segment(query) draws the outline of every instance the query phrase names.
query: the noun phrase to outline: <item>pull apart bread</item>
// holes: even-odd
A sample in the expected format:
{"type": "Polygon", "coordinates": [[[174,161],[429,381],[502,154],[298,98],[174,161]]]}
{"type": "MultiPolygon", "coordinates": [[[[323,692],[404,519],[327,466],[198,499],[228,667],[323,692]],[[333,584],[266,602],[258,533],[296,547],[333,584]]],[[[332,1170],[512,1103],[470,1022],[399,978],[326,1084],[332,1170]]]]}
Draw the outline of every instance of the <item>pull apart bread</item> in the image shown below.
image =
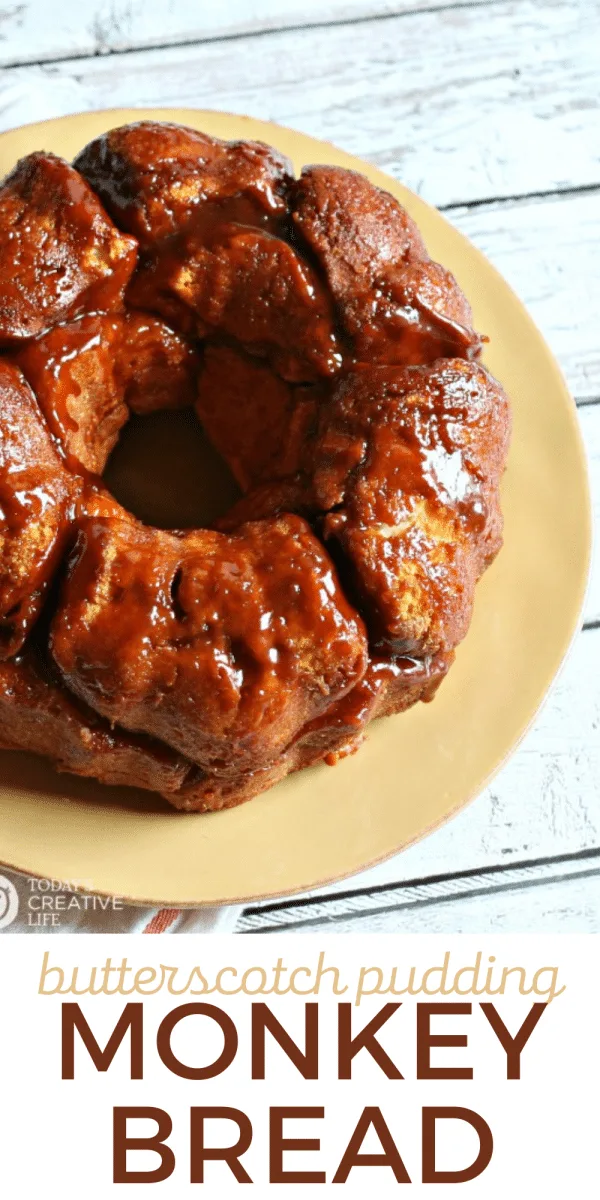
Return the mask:
{"type": "Polygon", "coordinates": [[[290,163],[275,150],[255,142],[223,142],[175,124],[142,122],[110,131],[85,147],[72,166],[51,154],[35,153],[18,163],[0,190],[0,746],[45,755],[59,770],[158,792],[178,809],[204,811],[240,804],[304,765],[335,762],[358,747],[370,720],[432,699],[470,625],[476,583],[502,545],[499,487],[508,451],[510,412],[506,395],[478,361],[483,339],[473,330],[469,305],[451,274],[429,258],[416,224],[394,198],[355,172],[324,166],[307,167],[296,180],[290,163]],[[217,453],[226,460],[244,495],[211,529],[165,531],[145,526],[113,499],[102,482],[103,470],[129,416],[183,407],[194,409],[217,453]]]}

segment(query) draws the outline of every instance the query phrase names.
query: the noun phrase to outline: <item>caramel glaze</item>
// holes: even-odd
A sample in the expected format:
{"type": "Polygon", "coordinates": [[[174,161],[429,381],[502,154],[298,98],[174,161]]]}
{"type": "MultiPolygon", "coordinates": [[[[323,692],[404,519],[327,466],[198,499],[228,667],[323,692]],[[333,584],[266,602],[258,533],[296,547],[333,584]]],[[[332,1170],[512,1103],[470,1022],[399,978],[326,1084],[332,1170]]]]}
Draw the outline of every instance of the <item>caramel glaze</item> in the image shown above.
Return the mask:
{"type": "Polygon", "coordinates": [[[193,403],[200,358],[190,343],[152,315],[139,313],[87,314],[65,324],[58,325],[40,338],[27,344],[16,359],[32,388],[49,427],[65,456],[70,470],[101,474],[131,411],[146,414],[156,409],[186,406],[193,403]]]}
{"type": "Polygon", "coordinates": [[[27,344],[18,356],[17,361],[33,390],[49,428],[64,454],[68,467],[75,472],[85,471],[101,474],[129,414],[124,398],[124,391],[116,379],[115,364],[118,354],[123,318],[115,314],[87,314],[66,324],[56,326],[40,338],[27,344]]]}
{"type": "Polygon", "coordinates": [[[78,485],[63,465],[42,418],[33,393],[18,368],[0,359],[0,661],[19,652],[40,611],[44,597],[67,544],[69,510],[78,485]]]}
{"type": "Polygon", "coordinates": [[[74,162],[74,166],[88,181],[118,225],[134,235],[145,248],[173,234],[179,234],[211,200],[232,202],[247,223],[284,217],[286,213],[286,192],[293,173],[289,161],[272,148],[257,142],[225,142],[180,125],[143,121],[109,131],[88,145],[74,162]]]}
{"type": "Polygon", "coordinates": [[[318,761],[332,762],[357,749],[369,721],[433,697],[469,624],[475,582],[501,544],[498,480],[504,465],[510,423],[506,396],[474,359],[482,348],[467,303],[451,274],[430,260],[415,224],[395,199],[355,172],[312,166],[295,182],[288,161],[260,143],[225,143],[183,127],[142,121],[105,134],[83,150],[73,168],[50,154],[24,159],[0,189],[0,241],[6,284],[0,304],[0,344],[15,354],[38,399],[15,366],[0,360],[0,660],[13,659],[0,668],[0,744],[42,752],[67,771],[158,790],[177,808],[201,811],[241,803],[291,772],[318,761]],[[211,530],[168,533],[142,526],[105,491],[99,476],[130,410],[139,413],[193,403],[209,436],[248,494],[211,530]],[[53,575],[71,550],[61,588],[23,650],[53,575]]]}
{"type": "Polygon", "coordinates": [[[498,491],[507,456],[510,425],[508,402],[502,389],[480,365],[460,359],[443,359],[427,367],[398,368],[381,366],[354,372],[341,383],[324,416],[315,442],[312,483],[316,508],[325,514],[321,529],[327,543],[338,548],[368,621],[374,645],[394,654],[424,656],[452,650],[465,635],[470,622],[476,582],[502,546],[502,521],[498,491]]]}
{"type": "Polygon", "coordinates": [[[329,765],[335,765],[339,758],[356,751],[364,739],[366,727],[373,719],[405,711],[419,700],[430,703],[455,656],[451,653],[432,656],[421,659],[405,657],[383,659],[371,654],[365,675],[348,696],[342,699],[325,719],[318,719],[304,735],[304,740],[312,739],[315,745],[322,744],[327,749],[323,759],[329,765]],[[335,745],[332,733],[337,727],[339,741],[335,745]]]}
{"type": "Polygon", "coordinates": [[[196,396],[197,379],[201,360],[199,352],[191,342],[177,333],[162,321],[148,313],[128,312],[123,322],[120,354],[117,366],[117,375],[124,388],[124,398],[129,410],[137,415],[146,415],[155,411],[193,406],[196,396]]]}
{"type": "Polygon", "coordinates": [[[242,489],[248,489],[263,479],[276,479],[293,473],[300,458],[318,405],[323,399],[319,386],[293,386],[281,378],[263,361],[250,356],[230,345],[211,344],[206,347],[199,379],[196,412],[215,449],[224,457],[242,489]]]}
{"type": "Polygon", "coordinates": [[[117,229],[84,179],[67,163],[53,155],[36,153],[21,160],[0,188],[0,260],[2,264],[2,287],[0,293],[0,345],[9,346],[39,335],[59,320],[90,309],[110,310],[121,306],[125,287],[136,265],[137,242],[117,229]]]}
{"type": "Polygon", "coordinates": [[[305,451],[300,471],[281,482],[271,481],[249,492],[217,526],[228,531],[240,520],[258,520],[281,511],[297,511],[312,520],[333,554],[345,584],[367,622],[371,646],[380,653],[423,658],[451,651],[465,635],[470,621],[476,582],[501,547],[502,522],[498,486],[506,461],[510,429],[509,403],[501,387],[480,365],[460,359],[444,359],[425,367],[374,366],[355,369],[340,380],[327,404],[320,408],[317,428],[305,451]]]}
{"type": "Polygon", "coordinates": [[[240,144],[225,144],[190,131],[144,122],[105,135],[89,146],[76,161],[103,198],[112,215],[141,238],[145,253],[128,293],[128,303],[155,311],[186,333],[233,338],[253,354],[267,357],[279,375],[291,382],[306,382],[336,374],[346,361],[418,364],[444,356],[477,357],[482,340],[472,329],[470,308],[451,274],[429,259],[416,225],[395,199],[353,171],[326,167],[307,167],[298,181],[292,181],[290,166],[256,143],[245,150],[240,171],[240,144]],[[291,222],[285,209],[289,197],[291,222]]]}
{"type": "Polygon", "coordinates": [[[70,690],[114,723],[159,738],[207,771],[228,778],[271,765],[305,725],[323,713],[361,679],[366,668],[366,638],[362,623],[343,595],[328,555],[302,519],[291,515],[245,526],[231,537],[205,530],[177,536],[145,528],[133,520],[90,519],[82,521],[78,545],[51,629],[51,652],[70,690]]]}
{"type": "Polygon", "coordinates": [[[417,227],[395,198],[375,187],[362,175],[342,168],[315,166],[306,168],[292,187],[291,205],[295,229],[322,266],[357,361],[420,364],[442,357],[477,357],[481,348],[481,339],[472,329],[470,307],[450,272],[430,260],[417,227]]]}
{"type": "Polygon", "coordinates": [[[342,351],[335,327],[333,304],[317,273],[287,242],[266,230],[223,219],[223,211],[212,211],[202,221],[198,219],[192,232],[162,243],[153,255],[146,259],[128,294],[128,301],[157,311],[188,333],[190,329],[190,315],[199,337],[233,338],[252,354],[268,358],[277,373],[289,382],[309,382],[335,374],[342,365],[342,351]]]}
{"type": "Polygon", "coordinates": [[[289,774],[320,762],[333,766],[342,758],[356,752],[364,740],[366,726],[374,718],[403,711],[421,699],[426,702],[432,700],[453,659],[453,655],[441,655],[424,661],[405,659],[393,660],[371,659],[362,680],[324,714],[304,726],[284,752],[268,766],[231,777],[223,777],[201,771],[192,772],[176,793],[168,796],[171,805],[186,811],[214,811],[243,803],[269,788],[289,774]]]}
{"type": "Polygon", "coordinates": [[[56,670],[36,645],[30,645],[12,661],[0,663],[0,745],[5,749],[24,749],[51,759],[57,769],[81,776],[99,778],[108,785],[134,786],[171,796],[178,793],[190,775],[190,764],[166,746],[142,735],[132,735],[114,729],[96,713],[69,693],[63,686],[56,670]]]}

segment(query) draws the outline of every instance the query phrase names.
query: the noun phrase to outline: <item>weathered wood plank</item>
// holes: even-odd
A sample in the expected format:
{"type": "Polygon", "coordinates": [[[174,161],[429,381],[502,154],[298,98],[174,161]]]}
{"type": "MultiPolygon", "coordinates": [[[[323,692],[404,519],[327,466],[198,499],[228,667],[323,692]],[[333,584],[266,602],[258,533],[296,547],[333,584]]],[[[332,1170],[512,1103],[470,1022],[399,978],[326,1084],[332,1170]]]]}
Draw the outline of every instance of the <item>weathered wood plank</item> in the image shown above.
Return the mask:
{"type": "Polygon", "coordinates": [[[265,913],[261,920],[243,914],[236,925],[236,932],[281,932],[289,928],[290,932],[312,934],[327,933],[452,934],[543,933],[600,933],[600,870],[587,875],[585,866],[581,874],[522,886],[507,885],[501,874],[492,889],[458,891],[451,899],[434,902],[407,897],[406,893],[398,894],[398,905],[377,909],[377,896],[372,897],[372,908],[341,916],[332,901],[319,907],[318,916],[313,911],[293,909],[277,913],[265,913]]]}
{"type": "Polygon", "coordinates": [[[600,629],[589,629],[580,635],[535,724],[509,762],[475,802],[443,828],[394,858],[339,884],[315,890],[311,895],[322,895],[478,870],[593,850],[600,848],[600,806],[598,802],[600,774],[600,675],[600,629]]]}
{"type": "MultiPolygon", "coordinates": [[[[588,458],[593,516],[593,524],[596,535],[593,547],[591,571],[588,592],[584,609],[584,619],[586,623],[600,623],[600,550],[598,544],[598,532],[600,528],[600,403],[579,408],[580,423],[588,458]]],[[[598,661],[598,677],[600,682],[600,651],[598,661]]]]}
{"type": "Polygon", "coordinates": [[[6,72],[0,86],[0,119],[4,127],[65,111],[136,104],[211,107],[272,119],[334,142],[380,165],[437,204],[447,205],[600,184],[600,145],[598,139],[600,44],[589,32],[600,19],[600,0],[505,0],[485,7],[461,7],[429,11],[356,25],[344,24],[176,48],[76,60],[46,67],[25,67],[6,72]]]}
{"type": "MultiPolygon", "coordinates": [[[[0,65],[28,63],[209,40],[288,28],[299,28],[314,24],[323,25],[455,6],[461,0],[285,0],[222,0],[217,5],[199,4],[193,0],[176,0],[168,4],[161,0],[102,0],[81,4],[74,0],[62,0],[60,6],[49,5],[46,0],[27,0],[23,3],[11,3],[0,6],[0,65]]],[[[473,7],[491,4],[495,0],[472,0],[473,7]]]]}
{"type": "Polygon", "coordinates": [[[271,932],[277,929],[308,931],[310,926],[324,926],[337,922],[359,922],[368,915],[381,922],[388,920],[410,920],[413,911],[419,919],[421,909],[458,904],[495,893],[511,891],[520,893],[551,884],[594,879],[600,888],[600,851],[592,854],[519,866],[506,866],[482,872],[448,876],[380,887],[378,889],[340,892],[330,896],[293,899],[260,907],[249,906],[237,917],[237,931],[242,932],[271,932]]]}
{"type": "Polygon", "coordinates": [[[524,302],[558,359],[575,399],[600,397],[600,338],[598,332],[598,316],[600,310],[600,192],[454,210],[447,215],[490,259],[524,302]]]}

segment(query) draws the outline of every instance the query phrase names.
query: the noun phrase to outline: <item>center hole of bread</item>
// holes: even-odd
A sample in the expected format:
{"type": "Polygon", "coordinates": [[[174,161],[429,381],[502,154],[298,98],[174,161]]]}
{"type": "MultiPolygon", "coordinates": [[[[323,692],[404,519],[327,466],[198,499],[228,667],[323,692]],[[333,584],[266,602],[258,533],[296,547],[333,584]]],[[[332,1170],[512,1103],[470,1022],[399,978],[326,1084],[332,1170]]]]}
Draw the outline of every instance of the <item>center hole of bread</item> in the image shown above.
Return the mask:
{"type": "Polygon", "coordinates": [[[197,528],[209,525],[239,499],[240,491],[227,465],[211,445],[192,408],[176,411],[158,412],[143,417],[133,416],[123,430],[104,472],[104,481],[116,499],[144,523],[167,529],[197,528]]]}

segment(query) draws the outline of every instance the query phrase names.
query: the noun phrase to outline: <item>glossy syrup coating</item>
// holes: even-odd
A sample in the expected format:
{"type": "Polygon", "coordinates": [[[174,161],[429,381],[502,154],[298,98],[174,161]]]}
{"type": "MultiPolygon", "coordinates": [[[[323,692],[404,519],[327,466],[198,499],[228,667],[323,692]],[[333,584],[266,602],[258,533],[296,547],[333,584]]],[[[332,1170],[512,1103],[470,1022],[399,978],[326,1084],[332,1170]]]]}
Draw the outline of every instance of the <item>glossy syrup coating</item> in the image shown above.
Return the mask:
{"type": "Polygon", "coordinates": [[[325,514],[321,528],[326,541],[342,558],[350,585],[368,622],[373,644],[394,654],[422,656],[451,651],[468,632],[476,582],[501,546],[502,536],[499,485],[506,461],[510,429],[509,403],[501,387],[480,365],[456,358],[416,368],[375,367],[358,370],[341,382],[323,418],[315,443],[311,484],[315,509],[325,514]]]}
{"type": "Polygon", "coordinates": [[[191,340],[197,339],[197,320],[194,313],[173,291],[171,287],[172,273],[181,265],[180,238],[168,239],[159,249],[144,253],[127,289],[125,300],[129,311],[141,310],[145,314],[152,313],[161,317],[174,329],[191,340]]]}
{"type": "Polygon", "coordinates": [[[481,348],[481,339],[471,328],[472,317],[469,304],[450,272],[430,259],[406,264],[401,270],[389,273],[374,302],[367,296],[349,304],[346,310],[346,327],[352,335],[355,357],[358,362],[378,362],[405,365],[418,365],[431,362],[443,357],[478,358],[481,348]]]}
{"type": "Polygon", "coordinates": [[[190,773],[180,788],[166,797],[173,806],[184,811],[206,812],[228,808],[248,801],[290,774],[318,763],[334,766],[341,759],[356,752],[364,741],[367,725],[375,718],[402,712],[419,701],[431,702],[454,657],[440,655],[423,660],[371,658],[361,681],[340,700],[302,728],[286,750],[267,766],[254,770],[244,771],[235,776],[216,775],[199,770],[190,773]]]}
{"type": "Polygon", "coordinates": [[[19,370],[8,362],[0,360],[0,661],[17,653],[35,622],[66,545],[69,532],[69,509],[78,486],[60,459],[31,390],[19,370]]]}
{"type": "Polygon", "coordinates": [[[293,188],[292,205],[294,226],[322,266],[353,348],[353,357],[361,363],[383,362],[410,365],[434,361],[437,357],[477,357],[482,341],[473,331],[470,306],[450,273],[430,260],[417,227],[399,203],[360,174],[342,168],[315,166],[306,168],[293,188]]]}
{"type": "Polygon", "coordinates": [[[161,793],[166,797],[177,793],[190,775],[191,767],[183,758],[159,742],[141,735],[133,735],[113,727],[67,691],[53,666],[36,646],[30,646],[13,660],[0,663],[0,746],[5,749],[19,749],[47,757],[58,770],[97,779],[106,784],[140,788],[161,793]]]}
{"type": "MultiPolygon", "coordinates": [[[[258,521],[290,511],[311,520],[319,515],[311,485],[310,469],[297,471],[283,478],[267,479],[250,488],[225,514],[214,521],[213,528],[223,532],[233,532],[242,524],[251,521],[258,521]]],[[[314,443],[314,433],[311,433],[309,446],[311,451],[314,443]]],[[[301,455],[302,461],[306,455],[301,455]]]]}
{"type": "Polygon", "coordinates": [[[366,639],[362,623],[342,594],[331,560],[303,520],[290,516],[249,524],[230,537],[209,531],[199,531],[176,537],[129,520],[91,519],[82,522],[79,542],[51,631],[51,652],[70,690],[102,714],[123,727],[160,738],[206,771],[229,779],[270,766],[304,727],[340,698],[363,676],[366,666],[366,639]]]}
{"type": "Polygon", "coordinates": [[[56,326],[40,338],[28,343],[16,359],[32,388],[49,427],[72,470],[101,474],[131,411],[142,414],[165,408],[182,407],[193,403],[200,356],[190,344],[153,315],[136,313],[86,315],[56,326]]]}
{"type": "Polygon", "coordinates": [[[67,323],[58,325],[25,347],[18,356],[18,363],[33,390],[49,428],[63,451],[69,467],[76,472],[83,470],[101,474],[123,426],[129,418],[129,411],[124,401],[124,390],[115,377],[115,363],[119,353],[122,317],[111,314],[88,314],[67,323]]]}
{"type": "Polygon", "coordinates": [[[155,316],[140,312],[129,312],[124,316],[116,373],[124,388],[124,398],[129,410],[139,415],[146,415],[155,411],[190,407],[194,404],[201,357],[193,343],[176,332],[155,316]]]}
{"type": "Polygon", "coordinates": [[[196,412],[213,445],[226,461],[242,489],[248,489],[263,479],[272,479],[286,476],[294,471],[321,398],[319,387],[292,386],[275,373],[265,362],[227,345],[214,344],[206,347],[199,379],[196,412]]]}
{"type": "Polygon", "coordinates": [[[386,658],[370,653],[367,669],[362,679],[353,689],[326,713],[311,723],[291,747],[291,751],[302,760],[299,765],[305,765],[307,752],[318,747],[326,764],[332,766],[341,758],[356,752],[364,740],[366,727],[373,719],[402,712],[419,701],[430,702],[453,661],[453,654],[439,654],[421,659],[408,657],[386,658]]]}
{"type": "MultiPolygon", "coordinates": [[[[500,548],[502,527],[498,486],[505,464],[510,428],[509,404],[501,388],[483,368],[463,360],[444,361],[422,368],[375,367],[359,369],[336,384],[331,400],[320,408],[318,427],[303,456],[300,471],[283,480],[272,480],[250,490],[218,525],[228,531],[244,520],[261,520],[277,512],[294,511],[307,515],[330,547],[345,586],[367,622],[370,643],[369,666],[360,684],[317,724],[327,762],[359,745],[370,719],[403,711],[419,700],[430,701],[453,661],[453,648],[467,632],[476,581],[500,548]],[[339,744],[333,729],[337,715],[339,744]]],[[[295,749],[298,756],[306,754],[306,745],[295,749]]]]}
{"type": "Polygon", "coordinates": [[[468,632],[476,582],[502,546],[502,529],[499,486],[506,462],[511,424],[508,400],[502,388],[481,365],[458,359],[442,359],[429,366],[407,368],[380,366],[358,368],[341,379],[319,412],[318,425],[302,456],[301,470],[285,479],[267,481],[250,490],[217,525],[228,532],[240,521],[259,520],[289,510],[311,519],[333,554],[344,583],[366,621],[372,647],[387,655],[426,657],[451,651],[468,632]]]}
{"type": "Polygon", "coordinates": [[[83,311],[118,308],[122,305],[123,292],[137,262],[137,242],[117,229],[84,179],[65,161],[51,154],[34,153],[21,160],[0,187],[0,261],[2,265],[2,286],[0,290],[0,345],[11,345],[41,334],[57,322],[83,311]]]}
{"type": "Polygon", "coordinates": [[[0,301],[0,344],[17,357],[37,393],[37,403],[16,367],[0,361],[0,659],[13,658],[0,673],[0,744],[43,752],[61,768],[110,782],[150,787],[187,812],[239,804],[314,761],[334,762],[357,749],[371,720],[433,697],[469,624],[475,582],[501,545],[498,480],[504,467],[510,422],[506,396],[482,368],[472,365],[481,347],[466,300],[449,272],[430,260],[415,224],[394,198],[354,172],[320,166],[306,169],[296,183],[283,156],[258,143],[225,143],[183,127],[143,121],[96,138],[75,161],[88,180],[53,155],[30,155],[0,189],[0,244],[7,283],[0,301]],[[142,526],[110,496],[98,476],[127,416],[191,404],[247,494],[209,531],[169,533],[142,526]],[[55,589],[39,622],[41,605],[76,539],[61,590],[55,589]]]}
{"type": "Polygon", "coordinates": [[[289,382],[307,382],[334,375],[340,368],[342,357],[331,299],[315,271],[287,242],[264,230],[232,222],[215,222],[211,220],[190,234],[167,243],[141,270],[129,299],[155,309],[188,330],[187,314],[192,313],[199,337],[231,338],[256,355],[268,357],[276,372],[289,382]]]}
{"type": "Polygon", "coordinates": [[[164,122],[142,121],[111,130],[86,146],[73,164],[87,179],[119,226],[135,235],[144,247],[185,229],[208,200],[243,202],[244,220],[250,224],[286,215],[285,192],[292,173],[291,165],[285,157],[269,146],[250,141],[225,142],[187,127],[164,122]]]}

